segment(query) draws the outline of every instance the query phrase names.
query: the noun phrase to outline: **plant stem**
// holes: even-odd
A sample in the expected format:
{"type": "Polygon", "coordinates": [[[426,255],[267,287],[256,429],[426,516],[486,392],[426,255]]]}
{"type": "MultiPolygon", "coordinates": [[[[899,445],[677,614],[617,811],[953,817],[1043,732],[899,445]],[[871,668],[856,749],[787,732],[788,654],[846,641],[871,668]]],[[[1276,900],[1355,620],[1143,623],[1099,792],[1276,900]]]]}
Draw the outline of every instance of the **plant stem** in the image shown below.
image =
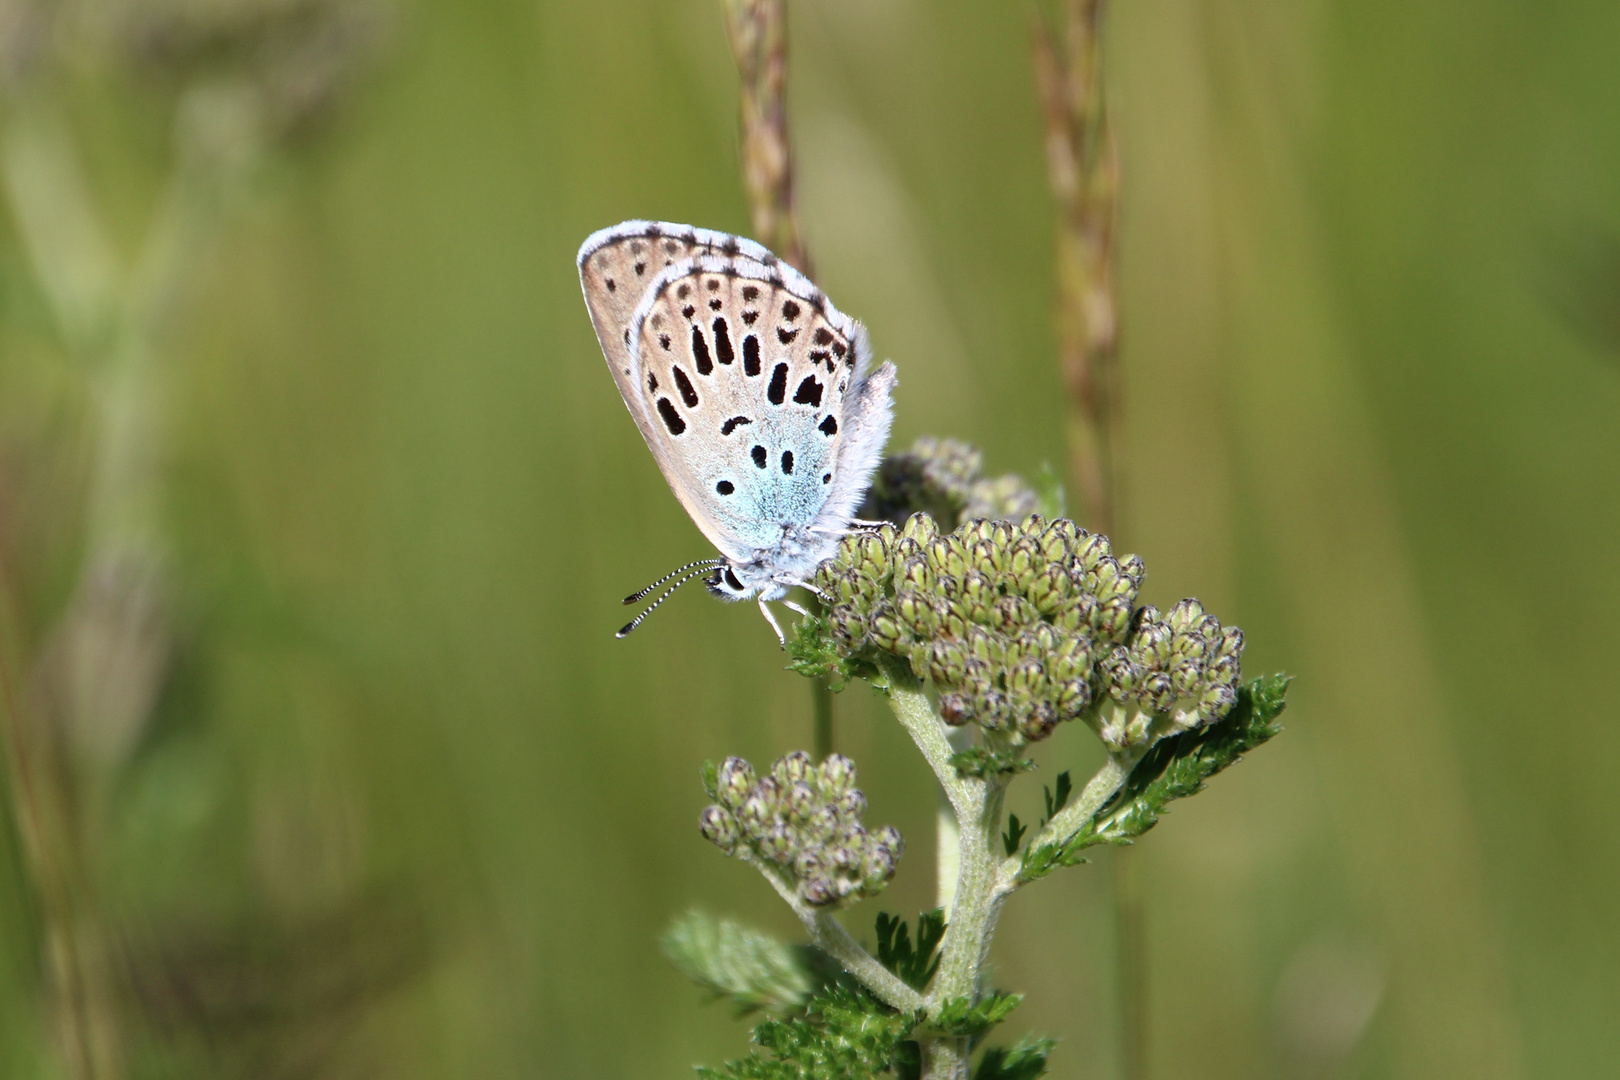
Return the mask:
{"type": "MultiPolygon", "coordinates": [[[[1146,749],[1137,749],[1112,755],[1083,788],[1079,797],[1073,800],[1027,842],[1026,850],[1066,840],[1092,819],[1103,806],[1119,789],[1146,749]]],[[[1023,883],[1018,878],[1023,859],[1016,854],[1001,861],[998,876],[998,888],[1006,892],[1013,891],[1023,883]]]]}
{"type": "Polygon", "coordinates": [[[757,868],[799,918],[816,944],[883,1002],[903,1012],[914,1012],[925,1007],[924,997],[884,966],[858,943],[830,912],[809,907],[798,896],[792,885],[767,864],[755,863],[757,868]]]}
{"type": "Polygon", "coordinates": [[[729,39],[740,77],[740,146],[742,170],[751,208],[754,237],[808,277],[813,273],[797,220],[793,163],[786,108],[787,17],[785,0],[724,0],[729,39]]]}
{"type": "MultiPolygon", "coordinates": [[[[1050,183],[1061,214],[1057,233],[1058,329],[1061,367],[1069,395],[1070,475],[1090,528],[1115,538],[1121,515],[1120,452],[1123,412],[1118,359],[1119,315],[1114,262],[1120,176],[1119,158],[1105,101],[1099,48],[1106,0],[1066,0],[1059,30],[1037,14],[1033,27],[1032,49],[1044,115],[1050,183]]],[[[1115,856],[1114,903],[1119,951],[1123,1056],[1126,1080],[1142,1080],[1146,982],[1138,968],[1145,953],[1142,897],[1134,882],[1133,854],[1121,848],[1115,856]]]]}
{"type": "MultiPolygon", "coordinates": [[[[953,819],[942,835],[955,831],[956,869],[939,967],[925,1001],[932,1016],[947,1002],[959,998],[978,999],[980,981],[1001,907],[1009,890],[1001,888],[1000,863],[996,855],[1006,788],[1006,778],[983,779],[959,776],[949,761],[954,749],[951,734],[907,669],[894,663],[886,665],[881,685],[897,718],[908,731],[939,779],[947,805],[941,812],[953,819]]],[[[921,1037],[924,1080],[960,1080],[967,1077],[971,1040],[952,1036],[921,1037]]]]}
{"type": "Polygon", "coordinates": [[[833,694],[825,680],[818,678],[811,680],[812,710],[813,714],[812,755],[817,762],[823,761],[834,752],[833,725],[833,694]]]}

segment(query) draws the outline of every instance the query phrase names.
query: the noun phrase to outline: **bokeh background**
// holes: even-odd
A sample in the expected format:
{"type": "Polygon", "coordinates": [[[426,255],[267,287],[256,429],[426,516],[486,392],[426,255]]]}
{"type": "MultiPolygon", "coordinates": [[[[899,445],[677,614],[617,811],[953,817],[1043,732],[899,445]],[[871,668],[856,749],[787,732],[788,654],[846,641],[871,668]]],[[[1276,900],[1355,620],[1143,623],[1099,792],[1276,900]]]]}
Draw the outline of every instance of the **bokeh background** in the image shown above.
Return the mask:
{"type": "MultiPolygon", "coordinates": [[[[618,597],[707,548],[668,492],[603,371],[571,260],[587,232],[635,216],[747,231],[736,149],[736,78],[716,0],[361,4],[360,0],[116,0],[36,6],[0,3],[0,166],[0,707],[6,727],[6,827],[0,834],[0,1073],[8,1077],[655,1077],[742,1053],[747,1030],[661,959],[656,937],[672,916],[698,905],[792,936],[793,920],[757,878],[697,836],[698,764],[733,752],[761,760],[809,743],[810,697],[755,613],[685,592],[623,643],[618,597]]],[[[1612,684],[1620,642],[1620,5],[1596,1],[1136,0],[1112,11],[1106,58],[1125,172],[1121,262],[1128,425],[1122,545],[1147,559],[1149,601],[1193,595],[1248,633],[1247,672],[1294,672],[1287,733],[1172,814],[1134,850],[1147,895],[1150,1074],[1157,1077],[1595,1077],[1620,1061],[1620,732],[1612,684]]],[[[960,0],[804,0],[793,5],[791,95],[804,224],[822,285],[900,367],[896,445],[926,433],[972,440],[998,472],[1064,461],[1052,315],[1053,224],[1023,7],[960,0]]],[[[994,951],[997,982],[1030,995],[1007,1027],[1060,1036],[1053,1076],[1119,1076],[1109,854],[1015,898],[994,951]]],[[[931,906],[931,779],[879,704],[858,686],[838,698],[838,744],[858,760],[875,822],[895,822],[913,841],[894,887],[849,920],[931,906]]],[[[1096,761],[1083,732],[1065,731],[1042,751],[1043,776],[1096,761]]]]}

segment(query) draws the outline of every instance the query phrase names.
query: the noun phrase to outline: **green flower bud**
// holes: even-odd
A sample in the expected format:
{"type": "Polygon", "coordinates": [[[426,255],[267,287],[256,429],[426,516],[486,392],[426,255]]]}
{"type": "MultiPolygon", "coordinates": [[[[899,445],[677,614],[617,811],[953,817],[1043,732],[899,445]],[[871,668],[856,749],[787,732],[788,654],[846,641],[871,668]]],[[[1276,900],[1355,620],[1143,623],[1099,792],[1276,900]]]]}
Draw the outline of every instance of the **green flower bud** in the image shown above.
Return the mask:
{"type": "Polygon", "coordinates": [[[1122,574],[1131,581],[1133,590],[1139,590],[1145,578],[1145,564],[1139,556],[1133,554],[1125,557],[1120,563],[1122,574]]]}
{"type": "Polygon", "coordinates": [[[1010,587],[1022,594],[1027,592],[1037,573],[1044,568],[1045,561],[1035,540],[1026,536],[1019,539],[1009,547],[1006,562],[1005,577],[1010,587]]]}
{"type": "Polygon", "coordinates": [[[904,854],[904,843],[900,831],[892,825],[885,825],[869,834],[873,845],[887,849],[896,863],[904,854]]]}
{"type": "Polygon", "coordinates": [[[1069,719],[1075,718],[1087,708],[1091,701],[1091,691],[1089,682],[1081,678],[1075,678],[1062,682],[1056,689],[1056,706],[1062,718],[1069,719]]]}
{"type": "Polygon", "coordinates": [[[1075,591],[1070,576],[1062,564],[1053,561],[1032,576],[1024,594],[1042,615],[1050,616],[1061,610],[1069,601],[1075,591]]]}
{"type": "Polygon", "coordinates": [[[713,843],[729,856],[735,852],[740,832],[736,819],[725,809],[717,805],[709,805],[700,816],[700,831],[704,838],[713,843]]]}
{"type": "Polygon", "coordinates": [[[929,563],[936,575],[961,578],[969,568],[966,544],[955,535],[938,538],[930,542],[927,549],[929,563]]]}
{"type": "Polygon", "coordinates": [[[852,822],[857,821],[864,814],[867,804],[866,796],[860,790],[850,790],[843,795],[838,802],[837,809],[843,820],[852,822]]]}
{"type": "Polygon", "coordinates": [[[1084,532],[1067,519],[1057,519],[1043,532],[1039,535],[1038,542],[1041,553],[1046,561],[1056,563],[1065,563],[1069,560],[1072,550],[1072,546],[1084,532]]]}
{"type": "Polygon", "coordinates": [[[1045,694],[1047,687],[1046,671],[1040,661],[1029,659],[1018,664],[1007,672],[1006,679],[1007,694],[1014,703],[1024,703],[1033,701],[1045,694]]]}
{"type": "Polygon", "coordinates": [[[1236,689],[1230,685],[1215,685],[1207,688],[1199,700],[1196,711],[1196,715],[1201,723],[1210,723],[1223,717],[1236,703],[1238,694],[1236,689]]]}
{"type": "Polygon", "coordinates": [[[1046,520],[1038,513],[1033,513],[1026,516],[1018,525],[1018,530],[1023,538],[1038,540],[1048,527],[1046,520]]]}
{"type": "Polygon", "coordinates": [[[970,568],[985,576],[992,584],[999,581],[1001,568],[1005,561],[1005,553],[996,546],[992,540],[982,539],[973,543],[969,550],[970,568]]]}
{"type": "Polygon", "coordinates": [[[846,651],[853,652],[857,650],[866,642],[867,627],[865,619],[851,608],[840,607],[834,609],[829,617],[835,638],[846,651]]]}
{"type": "Polygon", "coordinates": [[[897,868],[897,858],[891,849],[881,844],[871,845],[864,854],[862,866],[862,890],[870,895],[882,890],[894,876],[897,868]]]}
{"type": "Polygon", "coordinates": [[[1005,647],[1000,636],[982,626],[974,625],[967,630],[967,644],[969,654],[987,662],[994,666],[1002,666],[1006,661],[1005,647]]]}
{"type": "Polygon", "coordinates": [[[919,554],[897,562],[898,569],[895,576],[895,585],[898,590],[912,590],[925,594],[932,592],[935,586],[936,575],[925,554],[919,554]]]}
{"type": "Polygon", "coordinates": [[[781,821],[772,824],[760,838],[757,845],[760,855],[771,862],[784,863],[791,859],[797,847],[794,836],[788,826],[781,821]]]}
{"type": "Polygon", "coordinates": [[[807,904],[813,907],[825,907],[837,902],[841,898],[832,879],[825,877],[816,877],[801,881],[799,888],[799,896],[807,904]]]}
{"type": "Polygon", "coordinates": [[[1012,715],[1012,708],[1005,695],[992,690],[977,697],[974,702],[975,719],[985,729],[991,731],[1005,730],[1011,725],[1012,715]]]}
{"type": "Polygon", "coordinates": [[[970,571],[963,580],[963,590],[960,599],[964,613],[971,621],[978,623],[989,622],[992,608],[998,597],[992,578],[979,571],[970,571]]]}
{"type": "Polygon", "coordinates": [[[1040,614],[1030,602],[1019,596],[1003,596],[996,601],[992,613],[992,623],[1005,633],[1014,634],[1040,620],[1040,614]]]}
{"type": "Polygon", "coordinates": [[[1108,539],[1100,534],[1085,534],[1076,538],[1071,547],[1074,560],[1083,572],[1090,574],[1105,560],[1112,560],[1112,551],[1108,539]]]}
{"type": "Polygon", "coordinates": [[[1165,619],[1172,630],[1179,634],[1192,632],[1202,625],[1205,615],[1203,607],[1196,599],[1186,598],[1174,605],[1165,619]]]}
{"type": "Polygon", "coordinates": [[[923,590],[916,592],[906,591],[897,596],[894,605],[895,614],[901,625],[912,635],[918,638],[933,637],[940,624],[940,616],[934,604],[923,590]]]}
{"type": "Polygon", "coordinates": [[[746,760],[733,756],[726,759],[718,771],[717,780],[717,796],[724,807],[734,810],[741,806],[751,792],[756,779],[753,769],[746,760]]]}
{"type": "Polygon", "coordinates": [[[973,719],[972,705],[967,697],[959,693],[948,693],[940,696],[939,707],[941,718],[947,725],[955,727],[963,726],[973,719]]]}
{"type": "Polygon", "coordinates": [[[1084,679],[1089,673],[1092,662],[1092,648],[1089,638],[1081,634],[1063,634],[1059,641],[1044,651],[1048,657],[1047,666],[1049,675],[1055,682],[1066,682],[1073,679],[1084,679]]]}
{"type": "Polygon", "coordinates": [[[1139,664],[1159,668],[1167,666],[1171,658],[1172,635],[1168,626],[1157,620],[1158,611],[1150,606],[1140,610],[1138,630],[1132,643],[1132,652],[1139,664]]]}
{"type": "Polygon", "coordinates": [[[796,876],[802,879],[818,877],[826,869],[825,862],[820,851],[815,848],[806,848],[798,853],[793,859],[793,869],[796,876]]]}
{"type": "Polygon", "coordinates": [[[1092,626],[1103,638],[1117,642],[1123,640],[1128,630],[1131,617],[1131,598],[1126,596],[1119,596],[1099,604],[1092,613],[1090,621],[1092,626]]]}
{"type": "Polygon", "coordinates": [[[1244,637],[1242,631],[1236,627],[1227,627],[1223,632],[1221,642],[1219,646],[1219,655],[1224,657],[1229,656],[1235,658],[1240,657],[1244,646],[1244,637]]]}
{"type": "Polygon", "coordinates": [[[1204,682],[1211,685],[1235,685],[1240,679],[1240,665],[1236,656],[1222,654],[1204,665],[1203,672],[1204,682]]]}
{"type": "Polygon", "coordinates": [[[1035,702],[1027,714],[1021,717],[1018,725],[1020,734],[1029,742],[1040,741],[1049,736],[1055,728],[1059,720],[1059,716],[1053,704],[1044,700],[1035,702]]]}
{"type": "Polygon", "coordinates": [[[796,779],[786,791],[785,812],[789,820],[801,823],[806,821],[819,804],[817,794],[808,782],[796,779]]]}
{"type": "Polygon", "coordinates": [[[940,641],[933,644],[928,671],[936,686],[947,688],[960,685],[965,675],[965,668],[968,658],[967,648],[961,642],[948,642],[940,641]]]}
{"type": "Polygon", "coordinates": [[[869,633],[872,641],[880,648],[891,653],[898,653],[909,637],[890,611],[883,611],[873,616],[870,623],[869,633]]]}
{"type": "Polygon", "coordinates": [[[798,780],[807,780],[815,774],[814,762],[806,751],[798,750],[782,756],[772,764],[771,775],[777,782],[785,787],[798,780]]]}
{"type": "Polygon", "coordinates": [[[842,570],[854,570],[860,565],[861,559],[860,547],[861,533],[852,530],[840,539],[834,558],[836,565],[842,570]]]}
{"type": "Polygon", "coordinates": [[[828,756],[818,768],[821,791],[826,798],[835,799],[851,788],[856,782],[856,767],[851,758],[835,753],[828,756]]]}
{"type": "Polygon", "coordinates": [[[988,661],[976,657],[968,659],[964,667],[964,673],[961,683],[964,692],[977,699],[994,688],[994,669],[988,661]]]}
{"type": "Polygon", "coordinates": [[[938,529],[936,524],[930,516],[924,513],[919,512],[911,514],[899,532],[902,537],[912,540],[921,545],[926,545],[938,535],[938,529]]]}
{"type": "Polygon", "coordinates": [[[762,800],[770,809],[770,813],[775,813],[780,806],[784,786],[771,775],[764,775],[757,781],[751,793],[751,797],[762,800]]]}
{"type": "Polygon", "coordinates": [[[824,804],[815,809],[801,828],[800,833],[806,844],[823,844],[835,836],[842,824],[834,807],[824,804]]]}
{"type": "Polygon", "coordinates": [[[988,541],[992,539],[994,522],[981,517],[966,522],[958,531],[964,542],[970,547],[982,541],[988,541]]]}
{"type": "Polygon", "coordinates": [[[889,535],[893,534],[892,527],[886,526],[882,529],[861,532],[857,540],[857,548],[859,556],[858,572],[872,581],[881,581],[887,578],[889,570],[889,544],[884,532],[886,528],[889,535]]]}
{"type": "Polygon", "coordinates": [[[1036,619],[1023,629],[1018,638],[1018,652],[1021,657],[1045,658],[1053,654],[1063,647],[1069,636],[1053,625],[1036,619]]]}
{"type": "Polygon", "coordinates": [[[1204,666],[1195,659],[1185,658],[1177,661],[1169,668],[1169,674],[1175,694],[1177,698],[1196,696],[1204,681],[1204,666]]]}
{"type": "Polygon", "coordinates": [[[967,639],[969,623],[959,605],[953,602],[946,605],[944,612],[940,616],[940,624],[935,636],[943,639],[961,641],[967,639]]]}
{"type": "Polygon", "coordinates": [[[1174,704],[1176,696],[1170,676],[1165,671],[1153,671],[1146,674],[1141,680],[1138,691],[1139,698],[1146,708],[1155,713],[1168,713],[1174,704]]]}

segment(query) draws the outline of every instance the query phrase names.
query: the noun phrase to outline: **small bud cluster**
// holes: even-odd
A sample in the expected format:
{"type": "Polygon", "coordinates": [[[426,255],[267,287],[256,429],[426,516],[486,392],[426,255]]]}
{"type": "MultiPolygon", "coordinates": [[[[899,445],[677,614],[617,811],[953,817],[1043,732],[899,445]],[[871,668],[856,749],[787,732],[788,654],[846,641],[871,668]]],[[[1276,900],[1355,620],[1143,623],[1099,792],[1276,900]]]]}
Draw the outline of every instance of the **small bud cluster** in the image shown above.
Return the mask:
{"type": "Polygon", "coordinates": [[[929,676],[940,694],[940,713],[949,725],[972,723],[1015,742],[1044,740],[1061,721],[1085,717],[1112,748],[1144,742],[1155,720],[1184,729],[1222,716],[1235,700],[1242,635],[1235,629],[1224,629],[1194,601],[1183,601],[1162,617],[1156,608],[1134,606],[1146,570],[1138,556],[1115,557],[1108,540],[1062,518],[1050,523],[1034,514],[1019,522],[974,520],[943,536],[928,516],[916,513],[898,530],[889,525],[848,535],[811,581],[823,597],[834,639],[850,656],[870,647],[907,659],[917,676],[929,676]]]}
{"type": "Polygon", "coordinates": [[[792,883],[802,901],[816,908],[838,905],[880,893],[894,875],[904,847],[898,830],[889,825],[869,832],[861,824],[867,800],[855,786],[856,769],[851,759],[833,753],[817,767],[806,752],[798,751],[776,760],[767,776],[757,777],[746,760],[728,757],[718,772],[715,791],[717,802],[704,810],[699,821],[702,834],[727,854],[765,863],[792,883]]]}
{"type": "Polygon", "coordinates": [[[914,511],[926,512],[938,520],[955,524],[974,518],[1019,519],[1037,510],[1039,497],[1014,473],[993,479],[982,476],[983,454],[972,446],[955,440],[926,437],[918,439],[909,450],[886,457],[875,476],[867,504],[862,508],[861,516],[869,520],[885,519],[898,522],[914,511]]]}

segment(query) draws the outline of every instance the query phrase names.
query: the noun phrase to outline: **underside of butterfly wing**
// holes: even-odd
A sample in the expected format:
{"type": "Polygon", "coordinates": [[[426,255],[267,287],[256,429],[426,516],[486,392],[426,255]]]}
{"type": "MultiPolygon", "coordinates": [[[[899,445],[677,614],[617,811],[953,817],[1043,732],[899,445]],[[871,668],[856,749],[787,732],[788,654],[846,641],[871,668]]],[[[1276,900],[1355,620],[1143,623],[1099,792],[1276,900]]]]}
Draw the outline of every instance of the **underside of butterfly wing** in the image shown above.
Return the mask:
{"type": "Polygon", "coordinates": [[[843,439],[845,398],[858,382],[858,325],[840,313],[802,278],[742,257],[704,256],[668,267],[648,291],[633,319],[631,365],[654,453],[676,493],[705,533],[734,564],[766,559],[817,521],[832,492],[843,439]]]}

